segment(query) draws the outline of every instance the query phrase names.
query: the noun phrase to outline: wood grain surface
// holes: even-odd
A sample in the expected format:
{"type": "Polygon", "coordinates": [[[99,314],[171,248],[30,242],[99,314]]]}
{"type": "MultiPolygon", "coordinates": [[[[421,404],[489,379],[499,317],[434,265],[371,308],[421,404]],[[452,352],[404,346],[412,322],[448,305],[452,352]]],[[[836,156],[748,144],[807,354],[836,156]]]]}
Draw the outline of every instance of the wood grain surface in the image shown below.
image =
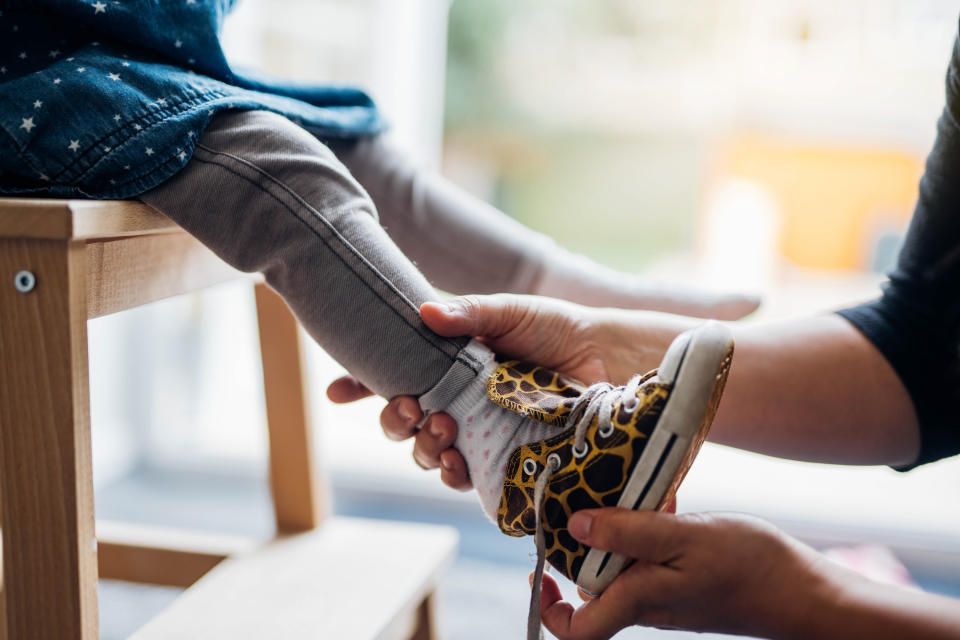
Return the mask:
{"type": "Polygon", "coordinates": [[[333,517],[312,532],[282,537],[249,554],[226,559],[132,637],[131,640],[167,640],[171,638],[202,638],[206,640],[238,640],[271,638],[377,640],[405,640],[412,638],[433,640],[435,633],[427,600],[456,551],[457,533],[449,527],[333,517]]]}
{"type": "Polygon", "coordinates": [[[86,318],[85,252],[81,242],[0,239],[0,460],[0,506],[2,510],[4,631],[5,639],[93,639],[97,637],[97,574],[90,442],[86,318]],[[14,275],[24,268],[34,272],[37,286],[26,294],[14,288],[14,275]]]}
{"type": "Polygon", "coordinates": [[[322,520],[326,506],[326,495],[317,481],[321,473],[314,460],[305,373],[301,355],[298,324],[283,299],[262,282],[255,287],[270,453],[270,477],[277,530],[283,533],[301,532],[315,528],[322,520]]]}

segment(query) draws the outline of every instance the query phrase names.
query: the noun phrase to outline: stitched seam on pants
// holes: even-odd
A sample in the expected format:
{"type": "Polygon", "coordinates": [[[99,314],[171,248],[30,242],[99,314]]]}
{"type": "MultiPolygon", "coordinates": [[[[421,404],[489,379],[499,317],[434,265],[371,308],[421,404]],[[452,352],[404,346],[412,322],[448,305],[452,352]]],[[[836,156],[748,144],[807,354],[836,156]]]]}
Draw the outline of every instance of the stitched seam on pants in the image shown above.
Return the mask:
{"type": "Polygon", "coordinates": [[[478,374],[484,365],[465,349],[462,349],[457,356],[457,360],[461,362],[478,374]]]}
{"type": "MultiPolygon", "coordinates": [[[[222,162],[201,159],[195,153],[193,159],[198,162],[219,167],[252,185],[275,200],[316,236],[361,282],[424,341],[439,351],[453,362],[458,359],[457,354],[450,354],[437,342],[454,347],[459,354],[461,347],[456,343],[438,336],[438,341],[433,340],[412,323],[375,289],[367,284],[360,272],[333,248],[327,239],[285,201],[260,184],[222,162]]],[[[401,301],[406,302],[412,310],[417,311],[413,304],[407,299],[371,264],[325,219],[319,213],[313,218],[321,221],[334,236],[367,267],[375,278],[397,294],[401,301]]],[[[210,153],[232,159],[252,169],[294,197],[303,207],[314,209],[281,181],[249,162],[230,154],[216,151],[201,145],[197,146],[210,153]]]]}

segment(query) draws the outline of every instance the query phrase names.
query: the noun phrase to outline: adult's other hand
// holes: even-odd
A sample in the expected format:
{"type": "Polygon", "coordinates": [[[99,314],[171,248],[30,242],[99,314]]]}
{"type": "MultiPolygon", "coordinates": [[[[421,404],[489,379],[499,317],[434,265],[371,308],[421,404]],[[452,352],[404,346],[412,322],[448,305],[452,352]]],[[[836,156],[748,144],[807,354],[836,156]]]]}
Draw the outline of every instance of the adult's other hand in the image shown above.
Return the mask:
{"type": "Polygon", "coordinates": [[[636,625],[776,637],[781,629],[802,629],[805,616],[816,616],[818,603],[832,599],[835,590],[834,567],[815,551],[760,520],[743,516],[720,514],[690,514],[680,515],[612,509],[584,510],[573,515],[568,525],[571,535],[590,546],[627,555],[636,561],[599,596],[577,608],[563,600],[556,582],[544,575],[541,607],[543,624],[561,640],[599,640],[609,638],[625,627],[636,625]]]}

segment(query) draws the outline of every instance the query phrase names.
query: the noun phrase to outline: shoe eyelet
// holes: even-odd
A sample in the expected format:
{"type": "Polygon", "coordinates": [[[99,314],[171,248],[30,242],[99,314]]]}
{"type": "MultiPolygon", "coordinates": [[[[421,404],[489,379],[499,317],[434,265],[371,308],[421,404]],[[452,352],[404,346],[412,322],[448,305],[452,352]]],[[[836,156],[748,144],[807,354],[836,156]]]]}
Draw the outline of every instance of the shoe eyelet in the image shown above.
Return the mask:
{"type": "Polygon", "coordinates": [[[576,445],[573,446],[572,449],[573,456],[578,459],[583,458],[589,452],[589,446],[585,441],[581,450],[577,449],[576,445]]]}
{"type": "Polygon", "coordinates": [[[523,462],[523,470],[526,475],[531,476],[535,474],[537,470],[537,465],[536,461],[532,458],[526,458],[523,462]]]}
{"type": "Polygon", "coordinates": [[[561,457],[556,453],[550,453],[547,458],[547,465],[552,466],[554,471],[559,470],[562,465],[561,457]]]}
{"type": "Polygon", "coordinates": [[[602,426],[598,431],[598,436],[605,438],[610,437],[615,431],[615,426],[611,423],[608,425],[602,426]]]}
{"type": "Polygon", "coordinates": [[[633,396],[627,400],[622,403],[622,408],[628,412],[632,412],[636,410],[640,403],[639,399],[635,396],[633,396]]]}

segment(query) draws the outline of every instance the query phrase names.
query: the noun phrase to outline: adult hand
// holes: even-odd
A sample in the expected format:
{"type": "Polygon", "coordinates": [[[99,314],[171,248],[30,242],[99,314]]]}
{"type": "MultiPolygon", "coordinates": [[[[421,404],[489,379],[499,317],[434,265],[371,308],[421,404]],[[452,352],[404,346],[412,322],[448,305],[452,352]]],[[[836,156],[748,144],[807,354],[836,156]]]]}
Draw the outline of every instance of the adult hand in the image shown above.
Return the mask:
{"type": "Polygon", "coordinates": [[[601,596],[577,608],[562,601],[556,582],[544,575],[541,606],[543,624],[561,640],[605,640],[626,626],[637,625],[738,634],[777,639],[814,638],[829,640],[850,638],[956,640],[960,637],[960,600],[869,580],[827,560],[813,550],[759,519],[725,514],[693,514],[677,516],[654,512],[603,509],[580,511],[569,520],[569,533],[589,546],[625,554],[637,561],[615,579],[601,596]]]}
{"type": "Polygon", "coordinates": [[[561,640],[599,640],[609,638],[625,627],[636,625],[776,637],[782,629],[802,630],[805,617],[817,617],[819,603],[831,601],[835,594],[837,581],[832,578],[838,569],[813,550],[759,519],[733,515],[703,514],[675,515],[610,508],[580,511],[569,520],[569,533],[592,547],[624,554],[637,561],[612,582],[602,595],[576,608],[563,600],[555,580],[544,575],[541,606],[543,624],[561,640]]]}
{"type": "MultiPolygon", "coordinates": [[[[590,308],[555,299],[520,295],[499,294],[488,296],[463,296],[441,303],[426,303],[421,306],[421,317],[430,329],[445,337],[476,336],[501,356],[528,360],[565,373],[588,384],[602,380],[623,384],[634,374],[656,366],[671,339],[697,321],[662,314],[590,308]]],[[[418,402],[413,397],[399,397],[391,400],[381,414],[381,424],[388,438],[399,440],[415,437],[414,458],[425,469],[442,467],[442,480],[449,486],[462,490],[471,487],[463,457],[451,447],[456,438],[456,424],[444,414],[433,415],[419,432],[415,429],[422,417],[418,402]]],[[[350,402],[371,395],[354,377],[346,376],[333,382],[328,389],[328,398],[337,403],[350,402]]]]}
{"type": "MultiPolygon", "coordinates": [[[[560,370],[589,383],[608,378],[601,342],[592,337],[596,326],[591,317],[596,312],[572,303],[530,296],[496,295],[454,298],[445,303],[427,303],[421,306],[421,314],[426,326],[446,337],[477,336],[497,352],[534,360],[543,365],[560,370]]],[[[441,479],[447,485],[460,490],[470,489],[471,485],[465,462],[459,452],[451,448],[456,438],[456,423],[445,414],[432,415],[418,432],[415,428],[423,416],[415,397],[403,396],[391,399],[381,414],[381,425],[388,438],[399,441],[414,437],[413,457],[425,469],[441,468],[441,479]]],[[[353,377],[345,376],[334,381],[327,390],[328,398],[337,403],[351,402],[368,396],[372,393],[353,377]]]]}

